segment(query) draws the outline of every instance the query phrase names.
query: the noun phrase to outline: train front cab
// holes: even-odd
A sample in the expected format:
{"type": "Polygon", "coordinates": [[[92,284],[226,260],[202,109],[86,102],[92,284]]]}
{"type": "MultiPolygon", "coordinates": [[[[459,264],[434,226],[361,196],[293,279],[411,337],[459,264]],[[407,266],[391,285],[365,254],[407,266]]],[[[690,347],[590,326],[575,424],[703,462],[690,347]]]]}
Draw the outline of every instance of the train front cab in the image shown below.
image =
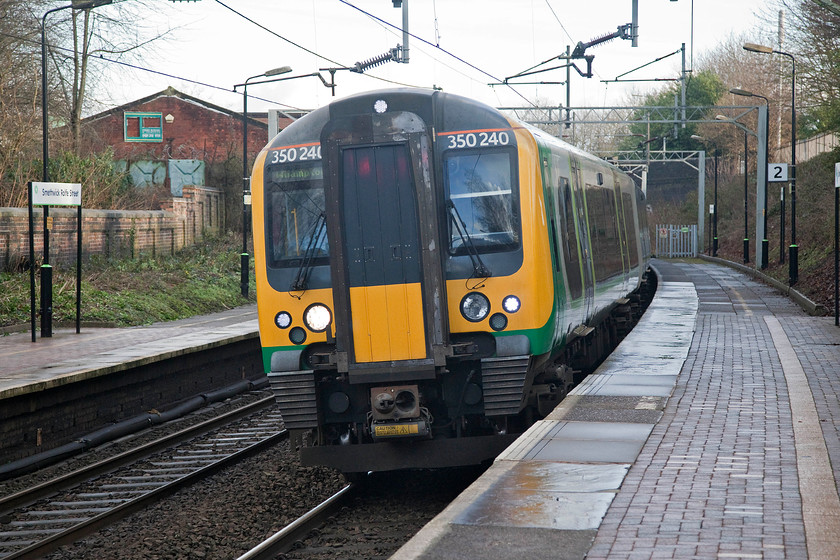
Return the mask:
{"type": "MultiPolygon", "coordinates": [[[[322,303],[334,311],[329,323],[301,349],[263,344],[270,377],[288,428],[316,436],[300,450],[303,464],[331,465],[345,472],[470,465],[495,456],[517,437],[505,422],[520,411],[532,353],[552,346],[554,297],[545,220],[521,217],[544,216],[535,143],[528,133],[514,127],[496,112],[477,104],[434,104],[435,95],[402,95],[360,96],[334,104],[319,137],[326,235],[328,239],[330,302],[326,290],[307,291],[308,285],[260,300],[260,329],[276,330],[277,310],[297,306],[294,316],[322,303]],[[268,310],[262,303],[273,298],[268,310]]],[[[270,229],[255,222],[255,248],[265,251],[270,229]]],[[[325,268],[314,260],[302,276],[323,274],[325,268]]],[[[282,140],[267,151],[286,150],[282,140]]],[[[267,288],[258,272],[258,287],[267,288]]],[[[282,283],[267,290],[282,291],[282,283]]],[[[255,214],[267,211],[255,205],[255,214]]]]}

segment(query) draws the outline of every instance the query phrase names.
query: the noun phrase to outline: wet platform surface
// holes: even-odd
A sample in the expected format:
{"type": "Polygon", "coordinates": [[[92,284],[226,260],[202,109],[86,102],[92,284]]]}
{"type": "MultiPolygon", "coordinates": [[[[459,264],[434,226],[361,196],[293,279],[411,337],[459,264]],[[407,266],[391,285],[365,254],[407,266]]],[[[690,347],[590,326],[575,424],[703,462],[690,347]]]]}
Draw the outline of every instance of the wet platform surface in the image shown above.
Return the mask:
{"type": "Polygon", "coordinates": [[[258,336],[256,305],[252,304],[222,312],[169,322],[129,328],[82,328],[79,334],[73,329],[55,329],[52,337],[42,338],[37,331],[36,342],[32,342],[31,332],[17,333],[0,336],[0,399],[36,391],[96,376],[106,375],[132,366],[159,360],[190,351],[195,351],[240,339],[258,336]]]}
{"type": "Polygon", "coordinates": [[[511,558],[546,559],[747,558],[840,559],[840,505],[836,482],[840,474],[840,333],[832,318],[812,318],[776,290],[722,265],[655,261],[661,282],[655,301],[640,323],[610,358],[550,414],[504,452],[486,473],[392,558],[511,558]]]}

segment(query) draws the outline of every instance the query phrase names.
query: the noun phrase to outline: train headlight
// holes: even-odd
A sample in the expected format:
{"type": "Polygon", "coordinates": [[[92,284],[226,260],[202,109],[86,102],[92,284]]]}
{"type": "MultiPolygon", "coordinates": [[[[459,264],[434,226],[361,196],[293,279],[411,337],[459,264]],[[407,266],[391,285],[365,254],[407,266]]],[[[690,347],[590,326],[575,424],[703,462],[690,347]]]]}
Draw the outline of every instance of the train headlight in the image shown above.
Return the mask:
{"type": "Polygon", "coordinates": [[[513,295],[509,295],[504,298],[502,306],[505,311],[509,313],[515,313],[519,310],[521,306],[521,302],[518,297],[513,295]]]}
{"type": "Polygon", "coordinates": [[[314,332],[323,332],[329,325],[331,321],[331,313],[327,307],[322,304],[314,304],[309,306],[304,313],[304,322],[309,329],[314,332]]]}
{"type": "Polygon", "coordinates": [[[277,327],[281,329],[285,329],[289,327],[292,322],[292,317],[288,312],[282,311],[275,316],[274,321],[277,327]]]}
{"type": "Polygon", "coordinates": [[[478,322],[486,318],[490,311],[490,303],[487,297],[480,293],[476,292],[472,292],[464,296],[460,304],[461,314],[469,321],[474,322],[478,322]]]}

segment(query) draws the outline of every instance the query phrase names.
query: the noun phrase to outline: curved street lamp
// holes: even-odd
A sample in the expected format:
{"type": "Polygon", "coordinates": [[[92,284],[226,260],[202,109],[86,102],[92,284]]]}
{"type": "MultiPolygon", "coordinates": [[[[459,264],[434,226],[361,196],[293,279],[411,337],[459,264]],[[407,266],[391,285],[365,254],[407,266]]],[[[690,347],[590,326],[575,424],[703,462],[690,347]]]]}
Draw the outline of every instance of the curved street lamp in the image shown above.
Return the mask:
{"type": "MultiPolygon", "coordinates": [[[[263,77],[271,77],[288,73],[293,70],[288,66],[282,66],[248,78],[245,82],[233,86],[234,93],[239,87],[243,87],[243,247],[241,255],[241,292],[244,297],[248,298],[248,272],[249,256],[247,252],[247,208],[250,204],[250,190],[249,186],[250,178],[247,162],[247,87],[250,80],[263,77]]],[[[318,77],[324,86],[332,89],[333,95],[335,95],[335,85],[334,80],[328,83],[319,71],[306,74],[270,79],[252,83],[251,85],[256,85],[309,77],[318,77]]],[[[341,68],[329,69],[333,77],[335,71],[341,68]]]]}
{"type": "MultiPolygon", "coordinates": [[[[763,227],[764,237],[761,241],[762,245],[762,253],[760,267],[765,270],[768,265],[768,257],[769,243],[767,237],[767,185],[768,179],[766,173],[765,174],[763,213],[763,227]]],[[[762,95],[754,93],[750,91],[738,88],[733,88],[729,90],[731,94],[747,97],[757,97],[764,100],[769,114],[769,99],[762,95]]],[[[767,136],[765,133],[765,143],[764,150],[767,154],[767,136]]],[[[783,247],[780,247],[780,252],[783,251],[783,247]]]]}
{"type": "MultiPolygon", "coordinates": [[[[282,66],[248,78],[242,85],[243,89],[243,156],[243,210],[242,217],[243,221],[242,230],[241,272],[240,279],[241,295],[247,299],[249,292],[249,254],[247,248],[248,227],[247,222],[247,210],[250,203],[250,174],[248,171],[248,145],[247,130],[248,126],[247,105],[247,86],[249,81],[257,78],[274,76],[291,72],[292,68],[288,66],[282,66]]],[[[239,86],[234,86],[234,89],[239,86]]]]}
{"type": "MultiPolygon", "coordinates": [[[[71,4],[49,10],[43,14],[40,27],[41,45],[41,94],[42,116],[42,178],[43,182],[49,182],[48,164],[49,160],[48,137],[48,95],[47,64],[46,23],[47,16],[55,12],[70,8],[80,10],[90,9],[104,5],[111,4],[114,0],[72,0],[71,4]]],[[[49,261],[49,206],[43,206],[43,247],[44,257],[41,269],[41,337],[52,337],[52,271],[49,261]]],[[[33,312],[33,343],[34,341],[34,272],[33,263],[30,264],[32,292],[31,296],[33,312]]]]}
{"type": "Polygon", "coordinates": [[[764,54],[779,54],[790,58],[792,65],[791,120],[792,124],[791,137],[790,193],[791,201],[791,244],[789,248],[789,286],[798,283],[798,246],[796,242],[796,107],[795,91],[796,87],[796,67],[795,58],[792,54],[754,43],[747,43],[743,45],[743,50],[764,54]]]}

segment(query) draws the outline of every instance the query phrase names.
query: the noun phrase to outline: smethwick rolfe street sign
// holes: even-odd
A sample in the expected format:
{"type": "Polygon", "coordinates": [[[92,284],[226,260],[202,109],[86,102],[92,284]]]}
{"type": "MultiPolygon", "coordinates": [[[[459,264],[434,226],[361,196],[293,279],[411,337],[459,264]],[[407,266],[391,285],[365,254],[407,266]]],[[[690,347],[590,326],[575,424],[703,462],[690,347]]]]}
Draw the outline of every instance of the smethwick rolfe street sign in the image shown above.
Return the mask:
{"type": "Polygon", "coordinates": [[[81,206],[82,202],[81,190],[81,184],[75,183],[32,182],[32,202],[34,206],[81,206]]]}
{"type": "MultiPolygon", "coordinates": [[[[36,263],[35,254],[34,219],[33,210],[35,206],[43,207],[43,247],[44,251],[43,262],[40,268],[41,280],[41,329],[42,337],[51,337],[53,311],[52,268],[49,262],[50,253],[49,246],[49,238],[52,227],[52,219],[49,215],[49,206],[75,206],[77,211],[76,302],[76,332],[80,333],[81,301],[82,223],[82,184],[76,183],[30,182],[28,192],[29,254],[31,264],[36,263]]],[[[35,327],[36,327],[35,267],[30,265],[30,295],[32,342],[36,341],[35,327]]]]}

